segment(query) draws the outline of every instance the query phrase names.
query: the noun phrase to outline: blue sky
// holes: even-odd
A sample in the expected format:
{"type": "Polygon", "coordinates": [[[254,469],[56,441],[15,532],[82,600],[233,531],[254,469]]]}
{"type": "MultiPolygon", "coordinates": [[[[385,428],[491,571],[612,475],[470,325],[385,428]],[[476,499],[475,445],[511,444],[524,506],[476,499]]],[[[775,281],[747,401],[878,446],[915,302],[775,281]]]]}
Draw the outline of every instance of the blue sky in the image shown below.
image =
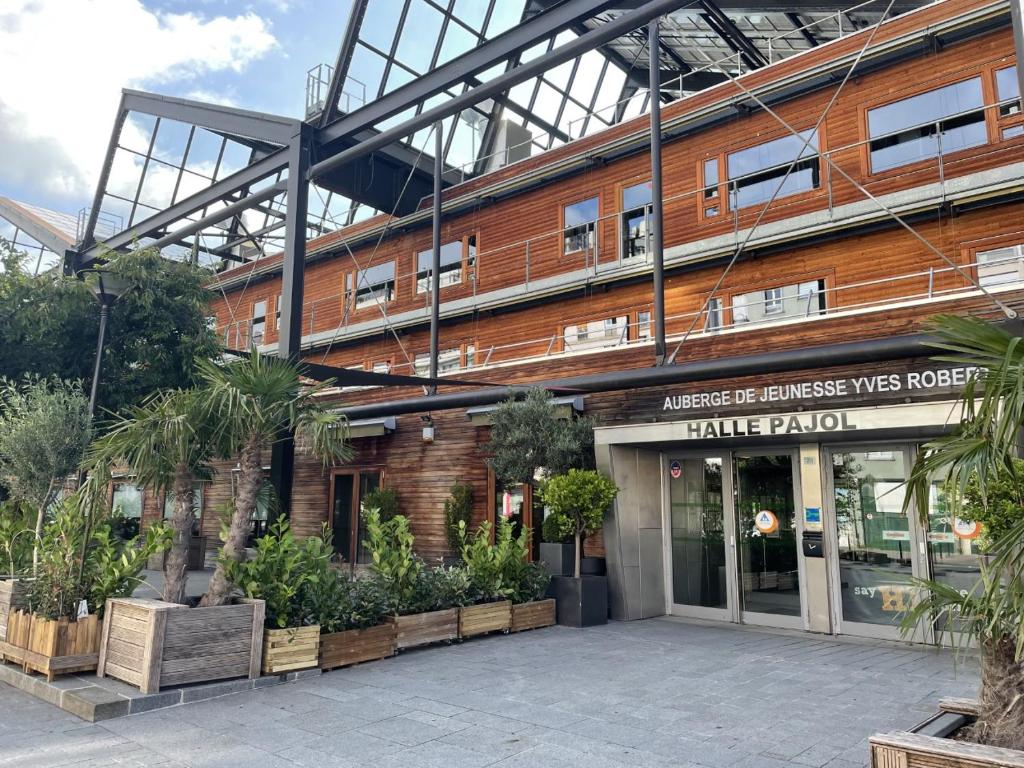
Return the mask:
{"type": "Polygon", "coordinates": [[[245,3],[214,0],[7,0],[0,7],[0,71],[26,73],[0,85],[0,143],[6,147],[0,170],[0,195],[71,213],[90,203],[122,86],[171,95],[216,100],[245,108],[302,117],[306,71],[318,63],[333,63],[349,14],[350,0],[251,0],[245,3]]]}

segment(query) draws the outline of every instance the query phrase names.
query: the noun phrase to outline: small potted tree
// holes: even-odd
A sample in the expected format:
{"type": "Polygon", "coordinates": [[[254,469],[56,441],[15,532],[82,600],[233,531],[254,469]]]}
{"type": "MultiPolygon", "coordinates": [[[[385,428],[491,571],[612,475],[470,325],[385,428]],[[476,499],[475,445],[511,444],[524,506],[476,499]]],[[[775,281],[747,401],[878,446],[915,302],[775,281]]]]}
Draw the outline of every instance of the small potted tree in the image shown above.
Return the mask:
{"type": "Polygon", "coordinates": [[[610,479],[596,471],[570,469],[566,474],[552,477],[542,485],[541,494],[544,504],[549,508],[549,519],[556,521],[549,524],[559,536],[571,536],[575,543],[575,564],[573,577],[555,577],[554,582],[559,624],[580,627],[606,623],[608,610],[607,579],[604,575],[581,575],[582,544],[585,538],[601,528],[605,514],[616,497],[618,489],[610,479]]]}

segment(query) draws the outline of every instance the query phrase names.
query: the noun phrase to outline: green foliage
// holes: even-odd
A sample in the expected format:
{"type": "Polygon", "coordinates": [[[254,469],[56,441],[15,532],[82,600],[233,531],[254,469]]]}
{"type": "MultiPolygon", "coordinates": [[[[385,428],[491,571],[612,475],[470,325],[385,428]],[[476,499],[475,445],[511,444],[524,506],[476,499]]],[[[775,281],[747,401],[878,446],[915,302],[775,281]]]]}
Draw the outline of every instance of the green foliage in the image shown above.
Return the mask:
{"type": "Polygon", "coordinates": [[[399,499],[397,491],[392,488],[377,488],[362,495],[361,505],[365,509],[376,509],[382,522],[386,522],[399,515],[399,499]]]}
{"type": "Polygon", "coordinates": [[[31,569],[34,537],[35,512],[25,503],[13,501],[0,502],[0,574],[13,576],[26,574],[31,569]]]}
{"type": "Polygon", "coordinates": [[[469,526],[472,517],[474,496],[473,486],[467,483],[457,482],[450,487],[450,495],[444,504],[444,520],[446,537],[449,549],[453,552],[459,552],[461,548],[460,532],[460,525],[469,526]]]}
{"type": "Polygon", "coordinates": [[[576,541],[575,576],[580,577],[580,562],[583,539],[601,528],[604,516],[617,495],[618,489],[613,481],[596,471],[571,469],[566,474],[553,477],[544,483],[540,490],[541,499],[548,511],[544,526],[545,538],[550,534],[555,542],[571,538],[576,541]]]}
{"type": "Polygon", "coordinates": [[[958,488],[950,487],[947,491],[947,497],[953,502],[952,507],[961,518],[981,523],[983,527],[982,540],[985,549],[990,549],[1008,536],[1017,524],[1024,520],[1024,460],[1013,458],[1012,463],[1013,471],[1003,468],[988,480],[984,488],[975,473],[969,477],[961,497],[956,496],[958,488]]]}
{"type": "Polygon", "coordinates": [[[65,477],[74,471],[82,459],[91,434],[87,400],[79,383],[28,376],[18,383],[0,379],[0,478],[15,499],[27,501],[38,510],[47,508],[59,492],[65,477]]]}
{"type": "Polygon", "coordinates": [[[269,525],[266,535],[257,540],[255,556],[247,560],[237,561],[222,554],[219,561],[228,579],[243,592],[246,597],[261,599],[266,602],[266,622],[268,626],[279,628],[299,627],[315,623],[307,612],[308,600],[304,593],[310,585],[327,578],[328,565],[332,552],[327,536],[311,537],[302,542],[297,541],[285,518],[279,518],[269,525]]]}
{"type": "Polygon", "coordinates": [[[387,593],[378,579],[350,579],[332,567],[321,579],[308,583],[303,591],[303,609],[309,618],[309,623],[319,625],[323,634],[378,626],[391,611],[387,593]]]}
{"type": "Polygon", "coordinates": [[[593,420],[586,418],[560,419],[550,394],[542,389],[532,389],[521,402],[511,399],[501,403],[493,413],[489,445],[494,457],[490,460],[498,481],[507,484],[530,483],[538,469],[544,468],[549,474],[561,474],[572,468],[588,468],[594,465],[593,438],[593,420]]]}
{"type": "Polygon", "coordinates": [[[501,518],[495,531],[493,545],[491,541],[491,526],[488,520],[482,523],[474,535],[468,536],[464,525],[460,526],[462,545],[462,555],[469,578],[471,589],[478,600],[487,600],[509,598],[515,594],[520,584],[521,573],[526,564],[529,548],[530,530],[524,526],[515,536],[512,523],[505,518],[501,518]]]}
{"type": "Polygon", "coordinates": [[[539,562],[525,563],[519,573],[519,577],[511,597],[513,603],[523,603],[543,599],[546,595],[550,581],[550,577],[539,562]]]}
{"type": "MultiPolygon", "coordinates": [[[[156,391],[186,387],[194,382],[194,359],[216,357],[220,348],[214,333],[207,326],[208,304],[213,295],[206,286],[213,273],[206,269],[162,258],[155,249],[143,249],[122,254],[109,254],[105,269],[126,281],[131,288],[112,306],[105,347],[98,407],[118,413],[156,391]]],[[[26,374],[55,375],[66,380],[91,380],[99,318],[98,305],[84,282],[72,278],[54,280],[53,273],[33,277],[28,270],[34,268],[5,241],[0,240],[0,350],[0,376],[19,379],[26,374]]]]}
{"type": "Polygon", "coordinates": [[[414,538],[406,517],[399,515],[388,521],[382,521],[377,509],[367,509],[364,514],[365,527],[367,536],[364,544],[371,557],[371,566],[387,595],[389,608],[396,615],[403,607],[411,604],[415,591],[416,584],[424,565],[413,553],[414,538]]]}
{"type": "Polygon", "coordinates": [[[542,541],[550,543],[561,543],[571,540],[571,535],[563,534],[564,520],[560,517],[549,514],[544,518],[541,529],[542,541]]]}
{"type": "Polygon", "coordinates": [[[107,598],[129,596],[142,580],[138,577],[149,557],[166,549],[170,544],[170,531],[163,525],[150,526],[143,540],[119,541],[112,535],[108,521],[89,523],[88,516],[100,511],[81,491],[57,503],[53,519],[45,525],[40,548],[39,565],[28,600],[31,612],[50,618],[75,616],[80,599],[87,600],[90,611],[102,616],[107,598]]]}
{"type": "Polygon", "coordinates": [[[410,614],[444,610],[471,604],[473,600],[469,573],[465,568],[455,567],[439,567],[431,569],[422,569],[416,581],[411,598],[407,604],[400,606],[399,614],[410,614]]]}

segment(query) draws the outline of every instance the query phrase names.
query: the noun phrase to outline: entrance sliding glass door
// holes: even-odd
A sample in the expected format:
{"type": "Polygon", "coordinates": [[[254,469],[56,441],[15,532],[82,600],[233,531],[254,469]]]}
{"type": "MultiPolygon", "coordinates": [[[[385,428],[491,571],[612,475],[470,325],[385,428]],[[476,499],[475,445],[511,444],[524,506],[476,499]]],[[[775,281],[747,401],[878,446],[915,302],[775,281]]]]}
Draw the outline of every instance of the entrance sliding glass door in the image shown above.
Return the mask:
{"type": "Polygon", "coordinates": [[[714,455],[667,457],[668,478],[669,590],[672,613],[701,618],[714,618],[770,626],[801,628],[805,626],[799,541],[798,486],[794,453],[782,452],[770,454],[737,452],[714,455]]]}

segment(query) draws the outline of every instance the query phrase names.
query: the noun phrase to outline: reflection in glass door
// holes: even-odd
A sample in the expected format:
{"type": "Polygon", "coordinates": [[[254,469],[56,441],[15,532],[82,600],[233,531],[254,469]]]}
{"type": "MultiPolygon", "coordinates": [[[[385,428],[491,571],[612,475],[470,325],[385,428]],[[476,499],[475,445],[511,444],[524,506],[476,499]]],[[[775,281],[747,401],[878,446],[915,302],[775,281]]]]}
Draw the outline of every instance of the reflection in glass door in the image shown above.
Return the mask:
{"type": "Polygon", "coordinates": [[[841,632],[886,637],[899,637],[899,623],[914,594],[912,577],[925,577],[925,569],[915,553],[924,551],[915,516],[904,514],[905,483],[909,462],[906,447],[882,446],[876,449],[833,450],[829,464],[835,528],[838,575],[838,609],[841,632]]]}
{"type": "Polygon", "coordinates": [[[798,542],[799,538],[793,455],[786,454],[736,456],[734,460],[735,474],[735,503],[737,519],[738,562],[740,607],[743,621],[803,628],[798,542]]]}
{"type": "Polygon", "coordinates": [[[671,601],[686,614],[728,619],[729,571],[726,542],[732,533],[727,529],[724,502],[727,497],[722,457],[671,459],[669,466],[669,510],[671,534],[671,601]]]}

